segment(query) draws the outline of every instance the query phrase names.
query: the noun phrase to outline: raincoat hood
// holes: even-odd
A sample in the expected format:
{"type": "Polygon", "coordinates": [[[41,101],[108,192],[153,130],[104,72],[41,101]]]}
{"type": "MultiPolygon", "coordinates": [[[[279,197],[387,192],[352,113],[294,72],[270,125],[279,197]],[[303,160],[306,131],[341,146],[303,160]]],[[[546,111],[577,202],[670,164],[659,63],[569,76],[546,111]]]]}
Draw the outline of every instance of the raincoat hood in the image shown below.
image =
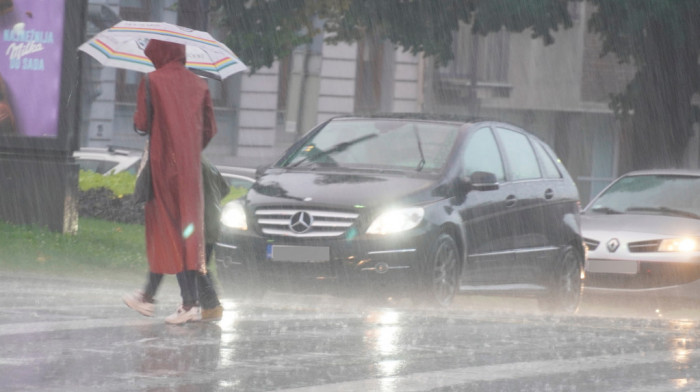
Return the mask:
{"type": "Polygon", "coordinates": [[[171,62],[176,61],[184,65],[186,60],[186,50],[184,45],[170,42],[151,39],[147,45],[144,52],[146,56],[150,59],[156,69],[158,69],[171,62]]]}

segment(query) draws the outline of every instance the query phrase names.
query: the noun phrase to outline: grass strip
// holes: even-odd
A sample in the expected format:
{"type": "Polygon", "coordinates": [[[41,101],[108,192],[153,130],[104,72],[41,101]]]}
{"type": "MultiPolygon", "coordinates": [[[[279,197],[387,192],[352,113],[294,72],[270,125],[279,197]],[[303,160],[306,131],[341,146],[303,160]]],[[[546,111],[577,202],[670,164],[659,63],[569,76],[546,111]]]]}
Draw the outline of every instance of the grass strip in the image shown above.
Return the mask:
{"type": "Polygon", "coordinates": [[[0,221],[0,269],[7,271],[16,270],[67,274],[104,272],[143,276],[147,270],[144,226],[135,224],[125,224],[90,218],[80,218],[78,232],[74,235],[56,233],[45,228],[12,224],[0,221]]]}

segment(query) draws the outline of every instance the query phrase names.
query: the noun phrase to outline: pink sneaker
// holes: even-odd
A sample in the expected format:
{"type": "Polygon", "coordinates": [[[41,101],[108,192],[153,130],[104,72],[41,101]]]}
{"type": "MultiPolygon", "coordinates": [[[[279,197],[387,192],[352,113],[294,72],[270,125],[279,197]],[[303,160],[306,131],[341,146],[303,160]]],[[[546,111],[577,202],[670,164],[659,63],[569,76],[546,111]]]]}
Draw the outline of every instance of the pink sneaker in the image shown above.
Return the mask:
{"type": "Polygon", "coordinates": [[[165,318],[165,322],[169,324],[183,324],[189,321],[200,321],[202,317],[201,316],[201,308],[197,306],[194,306],[188,310],[185,310],[181,304],[175,313],[170,315],[165,318]]]}
{"type": "Polygon", "coordinates": [[[143,300],[143,291],[136,291],[131,294],[125,294],[122,298],[123,301],[127,306],[145,316],[151,317],[153,316],[155,307],[153,303],[147,302],[143,300]]]}

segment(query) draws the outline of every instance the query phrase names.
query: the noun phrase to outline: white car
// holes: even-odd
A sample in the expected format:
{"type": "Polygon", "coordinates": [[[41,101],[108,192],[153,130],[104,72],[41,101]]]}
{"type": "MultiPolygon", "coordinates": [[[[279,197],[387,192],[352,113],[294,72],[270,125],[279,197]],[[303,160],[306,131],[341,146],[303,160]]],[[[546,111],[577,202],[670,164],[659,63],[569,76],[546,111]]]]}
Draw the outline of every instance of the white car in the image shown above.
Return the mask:
{"type": "Polygon", "coordinates": [[[597,292],[608,291],[634,293],[647,293],[663,296],[698,298],[700,294],[700,171],[655,170],[631,172],[617,179],[590,202],[581,215],[581,226],[584,239],[588,249],[586,268],[586,290],[597,292]]]}
{"type": "MultiPolygon", "coordinates": [[[[92,147],[84,147],[74,153],[74,157],[82,170],[93,171],[105,175],[109,175],[127,171],[135,175],[138,171],[142,155],[142,151],[134,149],[109,147],[108,148],[92,147]]],[[[255,169],[250,168],[216,165],[229,185],[235,187],[249,189],[255,181],[255,169]]]]}
{"type": "Polygon", "coordinates": [[[135,175],[138,171],[143,151],[132,149],[109,147],[105,148],[97,147],[84,147],[74,153],[74,157],[79,165],[81,170],[93,171],[105,175],[110,175],[126,171],[135,175]]]}

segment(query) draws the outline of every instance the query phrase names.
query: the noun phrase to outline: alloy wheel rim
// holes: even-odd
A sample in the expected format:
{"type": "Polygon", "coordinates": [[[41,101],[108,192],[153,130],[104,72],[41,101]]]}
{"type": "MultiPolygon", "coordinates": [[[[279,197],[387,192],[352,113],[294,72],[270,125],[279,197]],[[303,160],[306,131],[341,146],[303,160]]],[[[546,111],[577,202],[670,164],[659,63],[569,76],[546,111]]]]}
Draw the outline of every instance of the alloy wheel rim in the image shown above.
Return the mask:
{"type": "Polygon", "coordinates": [[[456,254],[453,248],[443,241],[440,244],[436,253],[435,258],[433,277],[433,292],[436,299],[440,304],[444,305],[449,304],[456,290],[456,280],[454,272],[456,265],[456,254]]]}

